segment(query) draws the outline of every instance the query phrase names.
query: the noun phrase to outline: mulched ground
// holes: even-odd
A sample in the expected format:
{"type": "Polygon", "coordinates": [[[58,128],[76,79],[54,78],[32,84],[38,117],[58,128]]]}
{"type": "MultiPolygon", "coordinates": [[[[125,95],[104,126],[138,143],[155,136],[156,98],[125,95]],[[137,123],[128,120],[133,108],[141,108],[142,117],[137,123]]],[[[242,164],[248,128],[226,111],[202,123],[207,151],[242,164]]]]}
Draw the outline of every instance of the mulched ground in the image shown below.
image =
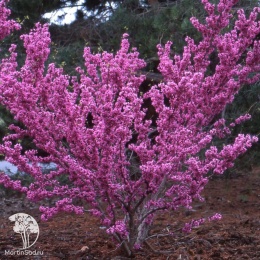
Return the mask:
{"type": "MultiPolygon", "coordinates": [[[[194,210],[176,212],[169,214],[164,213],[158,216],[152,228],[149,239],[142,249],[136,253],[135,259],[182,260],[200,260],[241,259],[260,260],[260,167],[249,173],[236,174],[231,178],[225,179],[224,177],[211,180],[204,191],[205,203],[195,203],[194,210]],[[222,221],[207,223],[195,229],[190,234],[185,234],[180,231],[184,223],[192,219],[210,216],[216,212],[222,213],[223,217],[222,221]]],[[[5,198],[3,193],[0,203],[0,259],[41,259],[56,260],[106,259],[121,260],[126,259],[107,234],[97,220],[87,214],[80,216],[64,214],[60,214],[48,222],[41,222],[39,212],[33,204],[16,196],[5,198]],[[30,250],[43,251],[43,256],[6,256],[5,251],[17,247],[21,244],[21,238],[13,232],[11,223],[7,217],[19,212],[23,212],[32,215],[37,221],[40,228],[40,235],[36,243],[30,250]]]]}

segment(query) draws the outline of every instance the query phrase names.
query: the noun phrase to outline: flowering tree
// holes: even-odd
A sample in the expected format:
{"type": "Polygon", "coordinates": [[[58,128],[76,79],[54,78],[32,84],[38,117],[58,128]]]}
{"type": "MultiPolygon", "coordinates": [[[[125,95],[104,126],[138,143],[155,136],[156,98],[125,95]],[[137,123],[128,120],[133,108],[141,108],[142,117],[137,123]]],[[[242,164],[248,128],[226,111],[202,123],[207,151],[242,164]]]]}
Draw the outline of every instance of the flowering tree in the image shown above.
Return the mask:
{"type": "MultiPolygon", "coordinates": [[[[260,41],[253,41],[260,32],[260,25],[257,19],[260,9],[256,7],[247,19],[242,9],[237,12],[238,16],[233,30],[225,32],[231,18],[231,8],[237,1],[220,0],[219,4],[215,5],[203,0],[204,6],[208,14],[205,24],[201,24],[195,17],[191,19],[192,24],[201,32],[203,39],[197,44],[188,37],[182,56],[170,57],[172,43],[168,42],[165,46],[158,46],[160,62],[159,69],[164,78],[163,82],[154,86],[145,94],[139,93],[139,87],[144,78],[136,72],[146,65],[139,57],[136,49],[130,49],[126,33],[123,37],[120,50],[114,55],[110,53],[92,54],[89,48],[84,49],[85,69],[77,68],[79,79],[69,77],[53,64],[44,65],[49,53],[50,38],[47,25],[37,24],[30,34],[21,36],[27,53],[24,65],[19,70],[16,61],[15,44],[10,47],[10,57],[2,60],[0,67],[0,102],[7,107],[23,127],[9,126],[12,133],[5,137],[0,149],[6,159],[31,176],[34,181],[27,187],[23,187],[20,182],[11,180],[8,176],[1,174],[0,182],[7,187],[26,193],[28,200],[39,201],[48,198],[56,198],[55,207],[39,207],[44,221],[61,211],[83,213],[83,207],[75,205],[75,198],[87,202],[90,211],[107,227],[107,233],[113,235],[130,256],[145,240],[156,212],[166,210],[176,210],[182,207],[191,208],[193,199],[204,199],[199,195],[208,181],[208,173],[220,174],[233,165],[234,160],[248,149],[258,139],[249,135],[239,134],[232,143],[217,147],[211,142],[216,138],[221,139],[230,134],[232,127],[250,118],[248,114],[241,116],[231,123],[222,119],[214,121],[215,116],[223,110],[226,104],[231,103],[242,84],[256,82],[260,75],[260,41]],[[41,157],[35,149],[22,152],[22,147],[16,140],[30,136],[38,149],[44,150],[49,156],[41,157]],[[147,118],[143,100],[150,98],[158,116],[155,125],[147,118]],[[210,63],[209,55],[214,51],[218,53],[219,62],[213,75],[207,69],[210,63]],[[42,173],[39,163],[54,162],[58,167],[49,173],[42,173]],[[69,180],[66,185],[59,181],[64,174],[69,180]],[[133,172],[133,163],[137,169],[133,172]]],[[[4,8],[5,1],[1,1],[1,26],[0,36],[4,36],[18,26],[10,21],[6,21],[8,10],[4,8]]],[[[183,230],[188,231],[206,219],[187,223],[183,230]]],[[[218,214],[209,220],[220,218],[218,214]]]]}

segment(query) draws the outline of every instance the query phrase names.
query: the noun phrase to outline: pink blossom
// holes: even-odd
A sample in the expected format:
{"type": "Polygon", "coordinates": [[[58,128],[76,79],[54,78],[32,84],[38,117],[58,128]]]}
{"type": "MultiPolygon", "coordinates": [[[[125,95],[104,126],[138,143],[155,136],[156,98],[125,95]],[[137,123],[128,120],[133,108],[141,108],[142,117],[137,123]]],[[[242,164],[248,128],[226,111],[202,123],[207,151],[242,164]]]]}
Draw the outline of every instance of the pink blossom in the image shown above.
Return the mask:
{"type": "Polygon", "coordinates": [[[17,30],[20,29],[20,25],[13,20],[8,20],[8,18],[11,13],[11,11],[5,7],[6,5],[9,1],[7,0],[1,0],[0,3],[0,22],[1,20],[0,27],[0,40],[1,40],[11,33],[13,30],[17,30]]]}
{"type": "Polygon", "coordinates": [[[191,232],[192,228],[194,228],[198,227],[204,223],[205,222],[205,218],[200,218],[202,219],[193,220],[189,223],[186,223],[183,229],[183,233],[184,232],[188,233],[191,232]]]}
{"type": "Polygon", "coordinates": [[[209,217],[208,218],[209,221],[221,220],[222,219],[222,215],[218,213],[214,214],[213,216],[209,217]]]}

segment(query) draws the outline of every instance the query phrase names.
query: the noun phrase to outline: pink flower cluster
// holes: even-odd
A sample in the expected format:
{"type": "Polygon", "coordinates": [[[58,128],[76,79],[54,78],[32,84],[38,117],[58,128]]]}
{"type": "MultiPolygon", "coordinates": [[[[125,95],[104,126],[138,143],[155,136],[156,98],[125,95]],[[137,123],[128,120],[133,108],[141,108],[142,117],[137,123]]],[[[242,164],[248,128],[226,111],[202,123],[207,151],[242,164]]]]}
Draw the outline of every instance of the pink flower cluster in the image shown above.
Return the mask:
{"type": "Polygon", "coordinates": [[[6,3],[7,5],[8,0],[1,0],[0,3],[0,22],[1,20],[0,27],[0,40],[1,40],[7,36],[14,30],[20,29],[20,25],[14,21],[12,20],[8,20],[8,18],[11,12],[10,10],[6,8],[6,3]]]}
{"type": "MultiPolygon", "coordinates": [[[[27,55],[24,65],[19,70],[16,60],[15,44],[10,47],[10,57],[2,60],[0,67],[0,102],[7,107],[23,127],[9,126],[13,133],[5,137],[0,147],[0,153],[5,154],[5,158],[16,165],[18,169],[32,175],[33,181],[29,187],[22,187],[20,183],[12,181],[8,176],[0,174],[0,184],[25,192],[29,200],[36,201],[51,198],[57,199],[54,207],[40,207],[44,221],[61,211],[83,213],[84,209],[74,204],[78,199],[88,203],[88,209],[107,226],[107,232],[115,236],[119,243],[123,244],[128,253],[145,241],[155,212],[162,210],[176,210],[181,207],[191,208],[194,199],[204,200],[200,194],[208,181],[207,174],[211,172],[221,174],[228,168],[232,166],[235,159],[259,140],[255,137],[239,134],[232,144],[217,147],[211,142],[216,138],[223,138],[231,133],[230,127],[226,126],[224,119],[214,119],[235,96],[242,84],[258,80],[260,75],[260,43],[255,38],[260,32],[260,25],[257,19],[260,9],[256,7],[247,19],[242,9],[238,13],[238,19],[233,30],[223,33],[232,15],[232,6],[238,1],[229,1],[221,0],[217,6],[203,0],[208,16],[204,25],[195,18],[190,20],[202,35],[202,40],[197,44],[189,37],[182,55],[171,56],[171,41],[164,46],[158,45],[158,53],[160,60],[159,69],[164,78],[162,83],[152,86],[148,92],[140,96],[139,87],[145,77],[136,72],[146,65],[135,48],[131,49],[125,33],[119,51],[115,54],[105,52],[92,54],[90,48],[84,48],[85,67],[76,69],[79,74],[79,80],[75,77],[70,78],[52,63],[45,69],[45,63],[49,53],[50,38],[47,25],[37,24],[30,34],[21,36],[27,55]],[[151,120],[147,119],[143,103],[146,98],[150,98],[158,116],[156,123],[156,134],[153,139],[149,134],[155,130],[151,120]],[[22,153],[22,146],[15,141],[25,137],[30,137],[38,149],[45,151],[48,156],[40,157],[35,149],[22,153]],[[218,55],[219,60],[214,74],[209,75],[207,70],[210,63],[210,54],[215,51],[218,55]],[[53,162],[58,166],[48,174],[42,173],[39,163],[53,162]],[[68,178],[68,183],[64,184],[59,177],[68,178]],[[245,62],[241,65],[240,60],[245,55],[245,62]]],[[[1,1],[0,36],[4,36],[17,26],[11,21],[6,20],[9,12],[4,7],[5,1],[1,1]]],[[[205,219],[187,224],[185,231],[202,223],[205,219]]],[[[236,119],[236,124],[248,119],[247,115],[236,119]]],[[[208,220],[221,218],[217,215],[208,220]]]]}
{"type": "Polygon", "coordinates": [[[196,219],[198,220],[193,220],[189,223],[187,223],[185,224],[183,229],[182,230],[187,233],[191,232],[193,228],[197,228],[198,227],[204,223],[208,220],[209,221],[217,221],[222,219],[222,215],[218,213],[217,213],[212,216],[208,217],[206,220],[206,218],[196,219]]]}
{"type": "Polygon", "coordinates": [[[107,229],[107,233],[110,234],[121,234],[119,235],[125,238],[127,238],[129,234],[128,233],[127,228],[124,221],[117,220],[114,225],[107,229]]]}

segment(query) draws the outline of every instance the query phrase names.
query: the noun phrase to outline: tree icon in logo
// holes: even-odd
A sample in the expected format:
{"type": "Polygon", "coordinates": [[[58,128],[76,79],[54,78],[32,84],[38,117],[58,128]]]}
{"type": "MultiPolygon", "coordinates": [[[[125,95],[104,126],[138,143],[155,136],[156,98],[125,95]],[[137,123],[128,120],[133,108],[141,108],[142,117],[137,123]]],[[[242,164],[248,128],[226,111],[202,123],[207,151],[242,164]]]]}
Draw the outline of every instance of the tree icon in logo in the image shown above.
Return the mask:
{"type": "Polygon", "coordinates": [[[16,233],[20,234],[22,239],[23,245],[22,249],[26,249],[30,247],[37,241],[39,234],[39,228],[38,224],[35,219],[31,216],[27,214],[23,213],[18,213],[9,217],[9,220],[16,223],[14,223],[13,231],[16,233]],[[30,235],[32,234],[36,234],[36,237],[33,242],[31,241],[30,240],[30,235]]]}

